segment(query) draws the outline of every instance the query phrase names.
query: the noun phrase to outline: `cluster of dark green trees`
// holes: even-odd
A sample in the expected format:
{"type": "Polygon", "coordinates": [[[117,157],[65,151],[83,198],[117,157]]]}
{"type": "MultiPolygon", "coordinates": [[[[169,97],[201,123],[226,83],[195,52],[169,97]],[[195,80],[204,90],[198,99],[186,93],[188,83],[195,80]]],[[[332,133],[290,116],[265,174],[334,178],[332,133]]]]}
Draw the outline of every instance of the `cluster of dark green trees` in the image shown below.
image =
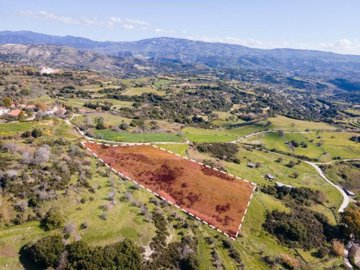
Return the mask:
{"type": "Polygon", "coordinates": [[[237,158],[237,154],[239,150],[239,148],[236,144],[228,143],[214,143],[208,144],[205,143],[201,144],[197,144],[196,147],[199,152],[207,153],[216,158],[227,161],[236,163],[240,164],[240,160],[237,158]]]}
{"type": "Polygon", "coordinates": [[[142,269],[142,262],[139,249],[130,241],[127,240],[103,247],[91,247],[82,241],[75,242],[65,245],[61,236],[59,235],[44,237],[31,245],[24,246],[20,252],[20,260],[26,269],[38,269],[36,270],[46,269],[50,267],[61,269],[74,270],[89,270],[100,269],[123,270],[137,270],[142,269]]]}
{"type": "Polygon", "coordinates": [[[324,195],[322,192],[313,190],[309,188],[302,188],[304,187],[296,188],[292,188],[284,186],[273,186],[269,185],[261,188],[262,192],[266,193],[286,202],[289,205],[305,205],[309,206],[314,204],[318,204],[322,203],[324,199],[324,195]]]}
{"type": "Polygon", "coordinates": [[[281,212],[277,210],[267,213],[265,222],[263,226],[268,232],[272,234],[284,245],[293,248],[301,248],[306,250],[317,249],[314,255],[322,258],[328,255],[339,255],[339,253],[332,243],[337,242],[345,243],[351,239],[360,240],[360,205],[356,204],[352,204],[340,215],[340,219],[336,225],[330,224],[325,216],[308,208],[311,205],[324,203],[324,195],[321,191],[317,191],[307,188],[293,188],[267,185],[261,188],[261,191],[283,201],[292,210],[289,212],[281,212]]]}

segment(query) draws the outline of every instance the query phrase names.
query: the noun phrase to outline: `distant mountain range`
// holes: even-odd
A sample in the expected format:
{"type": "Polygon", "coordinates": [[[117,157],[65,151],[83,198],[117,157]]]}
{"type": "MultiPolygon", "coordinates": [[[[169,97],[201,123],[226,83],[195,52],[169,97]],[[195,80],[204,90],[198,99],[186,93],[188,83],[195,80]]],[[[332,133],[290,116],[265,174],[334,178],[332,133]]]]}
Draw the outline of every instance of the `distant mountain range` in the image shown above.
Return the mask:
{"type": "Polygon", "coordinates": [[[268,50],[251,48],[239,45],[206,42],[175,38],[155,38],[129,42],[101,42],[79,37],[66,36],[62,37],[42,34],[26,31],[13,32],[4,30],[0,35],[0,44],[20,44],[25,46],[14,46],[4,45],[0,46],[0,60],[13,61],[18,61],[49,64],[68,67],[79,67],[103,71],[108,70],[114,72],[123,71],[124,66],[131,68],[135,73],[165,67],[165,70],[179,71],[192,68],[209,69],[238,69],[284,72],[292,75],[311,76],[319,76],[327,78],[339,77],[360,80],[360,56],[350,55],[342,55],[328,52],[291,49],[274,49],[268,50]]]}

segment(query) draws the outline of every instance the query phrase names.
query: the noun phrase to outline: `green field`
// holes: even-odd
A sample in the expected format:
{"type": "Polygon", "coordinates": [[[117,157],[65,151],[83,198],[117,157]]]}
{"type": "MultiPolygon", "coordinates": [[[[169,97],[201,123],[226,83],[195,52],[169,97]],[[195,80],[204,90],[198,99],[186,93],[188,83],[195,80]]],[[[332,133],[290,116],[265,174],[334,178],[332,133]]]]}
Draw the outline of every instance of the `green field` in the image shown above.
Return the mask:
{"type": "Polygon", "coordinates": [[[199,128],[187,127],[182,130],[184,137],[193,142],[200,143],[223,142],[230,142],[235,140],[242,136],[267,129],[267,126],[264,124],[259,123],[259,124],[250,125],[237,128],[229,129],[220,129],[216,130],[212,129],[205,129],[199,128]]]}
{"type": "Polygon", "coordinates": [[[323,171],[327,176],[330,179],[334,182],[355,193],[360,194],[360,174],[359,167],[360,161],[351,161],[353,162],[347,161],[349,162],[335,162],[322,166],[323,171]]]}
{"type": "Polygon", "coordinates": [[[175,134],[171,133],[137,133],[119,132],[108,130],[95,130],[95,135],[100,138],[104,140],[114,141],[121,142],[183,142],[183,139],[179,136],[175,134]]]}
{"type": "Polygon", "coordinates": [[[299,120],[293,119],[283,116],[280,115],[275,117],[267,119],[271,122],[271,127],[269,128],[276,129],[282,129],[285,131],[304,131],[308,129],[309,130],[335,130],[336,128],[328,124],[320,122],[315,122],[299,120]]]}
{"type": "Polygon", "coordinates": [[[131,119],[126,118],[116,115],[111,114],[106,112],[101,112],[103,113],[93,113],[85,115],[79,115],[75,117],[72,119],[72,123],[78,126],[81,126],[85,124],[85,119],[89,119],[92,124],[95,125],[97,119],[101,117],[104,119],[104,124],[107,126],[117,126],[121,123],[124,122],[128,124],[131,122],[131,119]]]}
{"type": "Polygon", "coordinates": [[[281,136],[278,132],[270,132],[258,135],[248,138],[243,142],[263,145],[266,149],[273,150],[296,155],[303,156],[325,162],[331,160],[332,158],[339,157],[343,159],[348,158],[357,158],[360,154],[360,145],[349,140],[352,136],[356,135],[355,133],[343,132],[320,132],[298,133],[285,133],[281,136]],[[298,143],[304,142],[308,146],[305,148],[300,146],[298,147],[290,147],[287,143],[291,141],[292,139],[298,143]]]}
{"type": "Polygon", "coordinates": [[[127,89],[123,93],[124,95],[131,96],[139,96],[145,93],[153,93],[159,95],[164,95],[165,93],[164,91],[160,91],[154,88],[150,87],[131,87],[127,89]]]}
{"type": "Polygon", "coordinates": [[[13,136],[20,135],[26,131],[31,131],[36,127],[42,129],[45,135],[51,136],[62,137],[66,137],[70,139],[74,139],[74,134],[72,130],[68,127],[64,121],[57,119],[53,119],[51,120],[34,121],[28,122],[20,122],[0,124],[0,136],[13,136]]]}
{"type": "Polygon", "coordinates": [[[97,103],[97,102],[101,103],[108,102],[113,104],[112,109],[118,109],[124,107],[131,107],[133,103],[128,101],[124,101],[113,99],[106,99],[102,98],[96,99],[85,99],[71,98],[73,99],[67,98],[60,98],[62,99],[58,99],[66,105],[76,107],[83,107],[84,104],[89,102],[93,103],[97,103]]]}
{"type": "Polygon", "coordinates": [[[159,147],[173,152],[178,154],[182,156],[186,156],[186,152],[189,146],[190,145],[184,144],[158,144],[159,147]]]}

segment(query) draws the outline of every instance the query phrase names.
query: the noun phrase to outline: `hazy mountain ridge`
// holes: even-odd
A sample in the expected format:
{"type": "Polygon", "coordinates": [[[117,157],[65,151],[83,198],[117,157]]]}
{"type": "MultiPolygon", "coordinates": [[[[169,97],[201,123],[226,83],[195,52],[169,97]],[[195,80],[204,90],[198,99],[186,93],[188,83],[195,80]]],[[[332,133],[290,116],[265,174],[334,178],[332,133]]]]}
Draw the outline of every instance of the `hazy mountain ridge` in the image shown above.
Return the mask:
{"type": "MultiPolygon", "coordinates": [[[[93,51],[99,53],[94,55],[103,61],[116,65],[120,65],[124,58],[130,61],[144,61],[155,65],[163,63],[176,70],[184,65],[203,66],[220,69],[224,68],[278,71],[295,75],[318,76],[333,78],[342,77],[360,80],[360,56],[350,55],[342,55],[328,52],[290,49],[274,49],[268,50],[251,48],[239,45],[206,42],[174,38],[153,38],[130,42],[99,42],[84,38],[68,36],[63,37],[47,35],[24,31],[16,32],[5,31],[0,33],[0,44],[27,44],[32,46],[41,45],[52,45],[72,47],[82,51],[93,51]]],[[[88,55],[85,54],[83,67],[89,64],[88,55]]],[[[2,49],[1,54],[10,54],[2,49]]]]}

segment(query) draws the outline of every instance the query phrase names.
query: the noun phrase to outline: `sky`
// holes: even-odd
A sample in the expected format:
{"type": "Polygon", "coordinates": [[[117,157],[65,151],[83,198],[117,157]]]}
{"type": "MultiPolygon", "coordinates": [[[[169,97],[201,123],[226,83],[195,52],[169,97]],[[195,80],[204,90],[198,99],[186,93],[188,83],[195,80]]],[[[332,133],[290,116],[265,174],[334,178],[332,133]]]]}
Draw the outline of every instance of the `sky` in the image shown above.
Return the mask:
{"type": "Polygon", "coordinates": [[[185,38],[205,41],[230,43],[259,48],[294,48],[324,50],[347,54],[360,54],[360,0],[200,0],[70,0],[0,0],[0,30],[26,30],[55,35],[68,35],[86,37],[94,40],[125,41],[164,36],[185,38]]]}

